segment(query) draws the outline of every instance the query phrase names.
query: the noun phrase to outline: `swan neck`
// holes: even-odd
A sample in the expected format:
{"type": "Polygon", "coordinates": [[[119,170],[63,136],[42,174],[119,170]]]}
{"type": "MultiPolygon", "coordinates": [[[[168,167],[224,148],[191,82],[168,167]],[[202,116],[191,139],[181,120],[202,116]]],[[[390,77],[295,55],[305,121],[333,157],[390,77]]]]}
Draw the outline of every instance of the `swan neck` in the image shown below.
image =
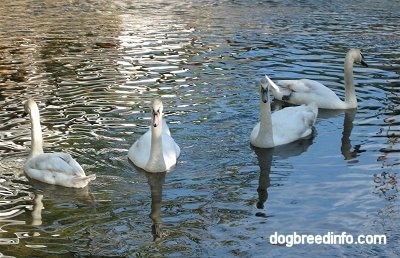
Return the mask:
{"type": "Polygon", "coordinates": [[[264,146],[272,146],[274,145],[273,140],[272,121],[271,116],[271,111],[270,102],[265,103],[262,101],[260,101],[260,128],[257,137],[257,141],[261,143],[262,142],[264,146]]]}
{"type": "Polygon", "coordinates": [[[151,144],[150,155],[149,160],[147,164],[147,167],[152,167],[152,170],[158,170],[158,172],[162,172],[165,171],[165,164],[163,154],[162,133],[162,121],[160,121],[160,123],[155,128],[152,124],[151,129],[151,144]]]}
{"type": "Polygon", "coordinates": [[[352,59],[350,55],[348,55],[345,60],[344,69],[345,92],[345,103],[350,107],[355,108],[357,105],[357,101],[355,89],[353,81],[353,66],[354,62],[353,57],[352,59]]]}
{"type": "Polygon", "coordinates": [[[31,124],[31,139],[32,143],[31,150],[31,156],[35,156],[43,153],[43,144],[42,133],[41,128],[39,111],[37,110],[33,110],[30,114],[31,124]]]}

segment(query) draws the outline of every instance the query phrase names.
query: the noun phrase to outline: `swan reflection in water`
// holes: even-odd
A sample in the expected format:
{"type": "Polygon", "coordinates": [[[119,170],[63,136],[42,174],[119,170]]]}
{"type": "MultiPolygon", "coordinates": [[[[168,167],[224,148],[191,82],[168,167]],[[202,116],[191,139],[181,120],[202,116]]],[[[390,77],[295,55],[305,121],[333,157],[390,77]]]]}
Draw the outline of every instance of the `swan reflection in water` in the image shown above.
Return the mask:
{"type": "Polygon", "coordinates": [[[318,118],[327,119],[341,115],[344,113],[344,117],[342,130],[341,147],[341,153],[345,160],[346,160],[350,163],[356,163],[359,161],[356,159],[360,154],[361,153],[366,151],[361,149],[361,145],[358,144],[353,147],[351,143],[351,134],[354,126],[353,124],[357,111],[357,109],[338,110],[334,110],[320,109],[319,113],[318,118]]]}
{"type": "MultiPolygon", "coordinates": [[[[257,156],[260,168],[259,182],[257,190],[258,194],[258,200],[256,206],[259,210],[264,208],[264,204],[268,198],[268,194],[267,190],[270,185],[270,175],[273,156],[274,149],[272,148],[263,149],[255,147],[252,148],[255,152],[257,156]]],[[[258,213],[257,212],[257,216],[261,216],[264,214],[258,213]]]]}
{"type": "MultiPolygon", "coordinates": [[[[279,160],[283,160],[292,157],[297,156],[306,151],[311,144],[312,144],[315,133],[315,131],[311,136],[288,144],[279,146],[272,148],[259,148],[252,146],[250,147],[254,150],[257,157],[260,169],[259,182],[257,190],[258,194],[258,200],[256,206],[259,209],[264,209],[264,205],[268,198],[268,188],[270,185],[270,177],[272,161],[274,160],[274,157],[279,160]]],[[[265,213],[261,212],[257,212],[255,216],[263,217],[267,217],[265,213]]]]}
{"type": "Polygon", "coordinates": [[[164,236],[162,226],[161,212],[162,200],[162,196],[163,184],[165,183],[165,179],[166,175],[170,171],[153,173],[152,172],[148,172],[137,166],[130,160],[128,159],[129,163],[140,173],[145,175],[148,181],[150,187],[151,199],[151,212],[149,216],[153,223],[152,228],[153,241],[158,241],[164,236]]]}
{"type": "Polygon", "coordinates": [[[33,186],[34,190],[33,206],[31,216],[32,214],[32,220],[30,224],[34,226],[38,226],[42,225],[42,212],[45,207],[43,203],[43,198],[50,199],[57,203],[64,203],[79,202],[83,204],[88,205],[93,208],[95,208],[95,199],[90,191],[88,185],[83,188],[70,188],[54,185],[50,185],[33,179],[29,179],[29,183],[33,186]]]}
{"type": "Polygon", "coordinates": [[[161,212],[162,200],[162,190],[164,182],[165,182],[166,172],[158,173],[153,173],[145,172],[146,177],[147,177],[150,188],[151,194],[151,212],[149,216],[153,222],[152,229],[153,240],[156,241],[161,239],[163,235],[162,228],[161,212]]]}
{"type": "MultiPolygon", "coordinates": [[[[270,179],[271,167],[273,159],[282,160],[299,155],[306,151],[312,143],[316,134],[315,130],[310,137],[288,144],[271,148],[258,148],[251,145],[251,148],[254,150],[257,157],[260,169],[259,182],[257,190],[258,194],[258,200],[256,206],[259,209],[263,209],[264,205],[268,198],[268,188],[270,185],[270,179]]],[[[341,152],[345,160],[352,163],[357,162],[356,157],[365,150],[360,150],[360,145],[355,145],[353,150],[350,138],[353,127],[353,122],[357,111],[356,109],[342,110],[326,110],[320,109],[318,117],[324,119],[339,115],[340,113],[344,113],[343,129],[341,141],[341,152]]],[[[265,217],[265,213],[261,212],[257,212],[256,216],[265,217]]]]}
{"type": "Polygon", "coordinates": [[[354,159],[360,155],[358,154],[366,151],[360,149],[361,145],[355,145],[353,150],[351,150],[352,148],[351,142],[350,138],[353,127],[353,122],[355,118],[356,113],[356,109],[352,109],[344,111],[345,115],[343,125],[343,130],[341,142],[341,152],[345,160],[347,160],[350,162],[358,162],[358,161],[354,159]]]}

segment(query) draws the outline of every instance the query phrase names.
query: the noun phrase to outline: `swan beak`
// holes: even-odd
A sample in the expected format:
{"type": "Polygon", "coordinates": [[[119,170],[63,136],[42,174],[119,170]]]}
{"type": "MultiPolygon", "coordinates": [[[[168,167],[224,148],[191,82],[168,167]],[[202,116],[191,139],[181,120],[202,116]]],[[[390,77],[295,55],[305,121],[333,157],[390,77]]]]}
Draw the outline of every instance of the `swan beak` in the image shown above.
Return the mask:
{"type": "Polygon", "coordinates": [[[160,119],[160,113],[157,111],[153,111],[152,114],[152,124],[155,128],[156,127],[159,125],[160,119]]]}
{"type": "Polygon", "coordinates": [[[368,67],[368,65],[364,60],[364,55],[361,53],[360,52],[361,58],[360,64],[366,67],[368,67]]]}
{"type": "Polygon", "coordinates": [[[360,63],[362,63],[360,64],[366,67],[368,67],[368,64],[363,60],[362,59],[360,63]]]}
{"type": "Polygon", "coordinates": [[[267,103],[268,101],[268,89],[265,89],[263,86],[261,89],[261,99],[263,103],[267,103]]]}
{"type": "Polygon", "coordinates": [[[268,83],[266,79],[261,79],[259,82],[260,92],[261,96],[261,100],[263,103],[267,103],[268,101],[268,93],[269,87],[268,83]],[[263,87],[266,86],[268,87],[263,87]]]}

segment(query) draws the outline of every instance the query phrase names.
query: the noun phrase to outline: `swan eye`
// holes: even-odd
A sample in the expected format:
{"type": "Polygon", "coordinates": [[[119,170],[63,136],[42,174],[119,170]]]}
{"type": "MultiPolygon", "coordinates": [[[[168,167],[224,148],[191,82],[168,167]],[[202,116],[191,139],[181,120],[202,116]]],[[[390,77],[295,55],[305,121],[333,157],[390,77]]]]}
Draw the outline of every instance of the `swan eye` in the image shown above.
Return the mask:
{"type": "Polygon", "coordinates": [[[161,109],[159,108],[157,109],[153,109],[152,113],[155,115],[157,114],[161,114],[161,109]]]}
{"type": "Polygon", "coordinates": [[[261,83],[260,86],[260,92],[263,93],[268,91],[268,88],[265,88],[261,83]]]}
{"type": "Polygon", "coordinates": [[[268,93],[268,88],[261,87],[261,92],[264,93],[268,93]]]}

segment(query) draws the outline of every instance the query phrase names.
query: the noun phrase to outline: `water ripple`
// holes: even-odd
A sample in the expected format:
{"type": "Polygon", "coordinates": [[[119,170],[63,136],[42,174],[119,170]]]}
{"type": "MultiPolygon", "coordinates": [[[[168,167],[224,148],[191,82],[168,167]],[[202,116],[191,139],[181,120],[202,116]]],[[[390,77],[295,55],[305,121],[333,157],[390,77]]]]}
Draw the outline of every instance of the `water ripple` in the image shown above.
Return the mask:
{"type": "Polygon", "coordinates": [[[21,1],[4,3],[0,8],[6,10],[0,20],[0,193],[2,244],[8,247],[1,255],[20,256],[70,255],[83,256],[151,256],[157,254],[172,256],[240,256],[249,257],[271,255],[297,256],[305,252],[312,256],[320,255],[320,246],[310,245],[289,249],[268,245],[268,234],[274,231],[316,233],[335,230],[357,233],[383,233],[393,240],[386,246],[324,246],[324,253],[334,256],[375,255],[391,256],[400,252],[394,240],[398,239],[396,220],[397,191],[386,191],[387,183],[374,189],[374,180],[387,174],[392,176],[398,168],[399,108],[399,5],[393,1],[365,1],[362,5],[340,1],[220,1],[180,2],[144,1],[138,2],[97,0],[89,2],[43,2],[21,1]],[[248,136],[259,115],[256,81],[266,73],[274,79],[310,78],[320,81],[344,98],[343,63],[346,51],[353,47],[362,48],[369,68],[355,66],[354,73],[359,107],[357,112],[320,112],[313,138],[273,153],[257,151],[249,147],[248,136]],[[21,169],[30,147],[30,120],[23,115],[23,102],[33,97],[39,104],[46,151],[67,151],[77,158],[87,172],[97,174],[97,179],[83,192],[43,186],[27,180],[21,169]],[[159,180],[133,169],[126,157],[127,149],[149,127],[151,99],[162,96],[171,131],[182,150],[177,169],[159,180]],[[153,244],[154,232],[162,228],[162,241],[153,244]]]}

